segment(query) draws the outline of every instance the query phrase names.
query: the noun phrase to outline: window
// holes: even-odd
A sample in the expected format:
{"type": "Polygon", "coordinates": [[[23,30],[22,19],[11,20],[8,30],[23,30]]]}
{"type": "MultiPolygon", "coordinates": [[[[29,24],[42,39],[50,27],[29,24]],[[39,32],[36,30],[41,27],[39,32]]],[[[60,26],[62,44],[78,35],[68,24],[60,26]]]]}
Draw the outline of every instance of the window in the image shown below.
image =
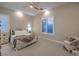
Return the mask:
{"type": "Polygon", "coordinates": [[[46,32],[46,18],[43,18],[42,21],[42,32],[46,32]]]}
{"type": "Polygon", "coordinates": [[[9,27],[8,29],[9,25],[9,21],[7,16],[1,15],[0,16],[0,28],[1,32],[8,32],[9,30],[8,31],[9,27]]]}
{"type": "Polygon", "coordinates": [[[54,33],[54,24],[53,17],[51,16],[46,17],[48,18],[44,17],[42,19],[42,32],[49,33],[54,33]]]}

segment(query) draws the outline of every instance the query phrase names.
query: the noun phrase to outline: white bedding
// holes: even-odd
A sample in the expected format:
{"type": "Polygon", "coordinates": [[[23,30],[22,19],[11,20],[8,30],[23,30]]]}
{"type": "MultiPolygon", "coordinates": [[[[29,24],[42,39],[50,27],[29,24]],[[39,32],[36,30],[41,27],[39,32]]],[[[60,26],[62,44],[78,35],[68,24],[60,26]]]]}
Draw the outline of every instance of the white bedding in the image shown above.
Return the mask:
{"type": "Polygon", "coordinates": [[[14,37],[22,35],[31,35],[31,33],[29,33],[25,30],[16,30],[15,33],[16,34],[11,36],[11,40],[12,44],[13,42],[14,37]]]}
{"type": "Polygon", "coordinates": [[[28,32],[24,30],[18,31],[17,29],[15,32],[15,35],[24,35],[28,34],[28,32]]]}

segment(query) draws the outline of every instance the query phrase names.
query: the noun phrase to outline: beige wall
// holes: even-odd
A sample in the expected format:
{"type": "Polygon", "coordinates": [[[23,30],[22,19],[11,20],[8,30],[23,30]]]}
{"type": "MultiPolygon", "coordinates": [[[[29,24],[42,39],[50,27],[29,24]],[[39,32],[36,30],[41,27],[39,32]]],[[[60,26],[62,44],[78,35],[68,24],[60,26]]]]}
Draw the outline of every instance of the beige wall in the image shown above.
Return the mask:
{"type": "Polygon", "coordinates": [[[23,14],[23,16],[22,17],[18,17],[20,16],[15,13],[18,11],[14,11],[6,8],[0,7],[0,14],[2,14],[9,15],[10,19],[10,28],[14,30],[17,29],[25,29],[27,24],[30,23],[32,26],[33,21],[33,17],[31,16],[30,16],[23,14]]]}
{"type": "Polygon", "coordinates": [[[33,18],[34,17],[30,16],[24,14],[23,17],[18,17],[15,12],[6,8],[0,8],[0,13],[2,14],[6,14],[10,16],[10,24],[12,29],[25,29],[25,25],[29,23],[31,23],[32,26],[33,24],[33,31],[38,35],[49,38],[54,40],[58,40],[63,41],[65,38],[65,36],[72,35],[79,35],[79,25],[78,27],[79,23],[79,4],[77,3],[71,3],[69,4],[68,4],[58,7],[53,10],[50,11],[51,14],[50,15],[54,16],[54,23],[55,27],[54,25],[55,29],[54,27],[55,31],[55,34],[54,35],[44,34],[41,32],[41,21],[42,15],[37,15],[33,18]]]}
{"type": "Polygon", "coordinates": [[[11,14],[11,28],[14,29],[26,29],[27,25],[27,24],[31,24],[32,27],[33,18],[34,17],[23,14],[23,16],[22,17],[18,17],[20,16],[15,13],[17,12],[15,12],[11,14]]]}
{"type": "MultiPolygon", "coordinates": [[[[54,25],[55,29],[55,35],[50,35],[41,33],[41,21],[42,15],[38,15],[34,17],[34,24],[33,22],[34,26],[34,29],[35,33],[42,36],[42,37],[46,37],[51,39],[54,40],[58,40],[63,41],[64,40],[66,36],[74,35],[78,35],[79,37],[79,25],[78,27],[79,23],[79,4],[77,3],[68,3],[70,4],[66,4],[62,6],[56,8],[49,12],[52,13],[50,15],[54,16],[54,23],[55,27],[54,25]]],[[[44,16],[44,15],[43,14],[43,16],[44,16]]]]}

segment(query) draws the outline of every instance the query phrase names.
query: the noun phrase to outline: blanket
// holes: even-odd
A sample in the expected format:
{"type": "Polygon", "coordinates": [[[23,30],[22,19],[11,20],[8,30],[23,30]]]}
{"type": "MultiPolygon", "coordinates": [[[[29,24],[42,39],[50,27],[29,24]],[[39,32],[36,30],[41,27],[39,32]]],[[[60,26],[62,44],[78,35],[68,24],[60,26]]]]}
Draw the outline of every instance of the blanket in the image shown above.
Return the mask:
{"type": "Polygon", "coordinates": [[[33,40],[33,38],[30,34],[30,36],[26,35],[22,35],[14,37],[14,40],[19,40],[23,42],[27,42],[27,43],[33,40]]]}

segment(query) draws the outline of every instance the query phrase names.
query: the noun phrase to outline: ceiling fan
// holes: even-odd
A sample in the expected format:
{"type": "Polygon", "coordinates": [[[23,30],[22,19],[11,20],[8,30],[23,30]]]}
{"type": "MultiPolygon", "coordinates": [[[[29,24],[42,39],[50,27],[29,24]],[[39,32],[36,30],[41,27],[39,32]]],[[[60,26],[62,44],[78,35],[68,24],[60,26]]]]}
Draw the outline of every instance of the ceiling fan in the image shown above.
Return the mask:
{"type": "Polygon", "coordinates": [[[43,8],[41,8],[34,3],[32,2],[27,6],[23,6],[29,8],[33,8],[37,10],[43,11],[43,8]]]}

